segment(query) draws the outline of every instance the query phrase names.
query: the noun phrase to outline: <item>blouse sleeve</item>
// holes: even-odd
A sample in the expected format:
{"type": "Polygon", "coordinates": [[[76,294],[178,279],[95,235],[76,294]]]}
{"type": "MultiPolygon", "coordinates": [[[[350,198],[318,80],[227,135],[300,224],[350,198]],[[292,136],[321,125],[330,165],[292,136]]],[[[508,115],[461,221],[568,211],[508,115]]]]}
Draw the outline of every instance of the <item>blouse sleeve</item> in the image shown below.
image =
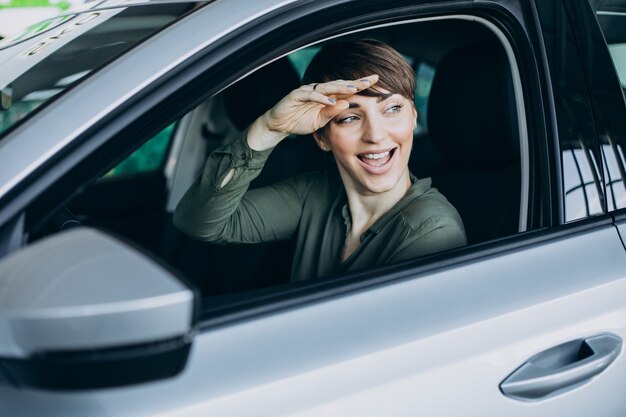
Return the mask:
{"type": "Polygon", "coordinates": [[[302,211],[302,206],[307,186],[298,176],[273,185],[248,191],[249,183],[259,175],[271,151],[255,151],[247,145],[247,130],[237,140],[216,150],[209,155],[201,175],[185,194],[175,210],[174,219],[175,226],[185,233],[200,240],[222,243],[257,243],[289,239],[296,231],[302,211]],[[219,187],[232,168],[235,174],[224,187],[219,187]]]}

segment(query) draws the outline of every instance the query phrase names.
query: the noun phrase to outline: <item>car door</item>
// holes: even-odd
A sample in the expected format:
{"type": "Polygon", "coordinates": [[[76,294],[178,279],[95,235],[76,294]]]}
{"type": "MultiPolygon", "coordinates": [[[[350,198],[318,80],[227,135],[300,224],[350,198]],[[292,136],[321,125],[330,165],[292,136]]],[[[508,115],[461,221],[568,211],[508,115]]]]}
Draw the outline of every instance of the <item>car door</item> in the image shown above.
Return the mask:
{"type": "MultiPolygon", "coordinates": [[[[403,415],[620,416],[625,406],[621,393],[626,373],[622,344],[626,334],[626,254],[612,217],[607,214],[599,164],[599,148],[594,125],[570,125],[571,121],[591,112],[589,91],[568,89],[582,71],[569,33],[582,28],[572,25],[559,0],[539,6],[533,3],[460,2],[419,4],[363,2],[336,6],[320,2],[292,6],[245,25],[217,50],[239,65],[238,75],[306,43],[393,21],[401,31],[406,20],[437,18],[480,21],[502,40],[517,83],[517,110],[527,143],[528,230],[425,258],[326,280],[241,294],[236,300],[205,298],[187,367],[178,377],[161,382],[105,390],[50,392],[0,387],[0,400],[8,415],[101,415],[234,416],[403,415]],[[559,84],[553,72],[564,67],[556,59],[564,56],[572,79],[559,84]],[[305,28],[320,27],[313,37],[305,28]],[[569,160],[575,169],[564,169],[569,160]]],[[[207,74],[215,55],[207,54],[205,62],[188,63],[189,78],[178,77],[186,94],[204,77],[194,75],[194,69],[207,74]]],[[[212,77],[216,90],[235,79],[227,65],[212,77]]],[[[202,10],[206,19],[228,12],[228,2],[218,2],[202,10]]],[[[140,102],[126,113],[145,124],[148,105],[140,102]]],[[[160,109],[180,100],[181,95],[164,91],[158,97],[160,109]]],[[[146,46],[145,53],[159,50],[156,42],[146,46]]],[[[178,114],[164,112],[172,121],[178,114]]]]}

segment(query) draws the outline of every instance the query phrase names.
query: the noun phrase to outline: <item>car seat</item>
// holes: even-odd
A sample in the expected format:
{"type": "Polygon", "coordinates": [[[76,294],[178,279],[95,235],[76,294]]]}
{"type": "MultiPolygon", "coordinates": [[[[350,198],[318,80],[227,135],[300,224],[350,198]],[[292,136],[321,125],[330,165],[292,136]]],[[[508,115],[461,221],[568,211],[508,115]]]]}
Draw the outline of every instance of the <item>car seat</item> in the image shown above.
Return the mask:
{"type": "Polygon", "coordinates": [[[433,146],[442,158],[432,169],[431,175],[434,187],[440,190],[457,209],[464,223],[469,244],[480,242],[519,232],[521,182],[520,163],[520,140],[514,90],[509,62],[502,46],[496,42],[462,47],[447,54],[438,63],[432,85],[428,105],[428,132],[433,146]]]}
{"type": "MultiPolygon", "coordinates": [[[[223,94],[226,113],[231,121],[238,130],[242,131],[261,115],[271,108],[287,94],[301,85],[300,78],[289,59],[284,57],[262,68],[225,90],[223,94]]],[[[289,137],[273,150],[262,172],[251,184],[251,188],[265,186],[290,177],[299,173],[321,168],[319,164],[323,154],[317,148],[311,135],[289,137]]]]}

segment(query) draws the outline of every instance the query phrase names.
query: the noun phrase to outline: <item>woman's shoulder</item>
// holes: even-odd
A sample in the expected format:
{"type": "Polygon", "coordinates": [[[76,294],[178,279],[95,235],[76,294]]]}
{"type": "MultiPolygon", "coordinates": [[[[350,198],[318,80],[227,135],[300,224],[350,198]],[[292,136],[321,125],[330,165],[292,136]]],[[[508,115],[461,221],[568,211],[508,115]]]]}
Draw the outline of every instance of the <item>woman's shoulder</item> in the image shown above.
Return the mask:
{"type": "Polygon", "coordinates": [[[463,224],[460,215],[456,209],[439,190],[430,186],[430,179],[424,179],[428,181],[428,185],[425,190],[418,195],[413,196],[413,198],[401,212],[403,219],[410,228],[414,230],[429,228],[433,229],[445,226],[451,226],[463,229],[463,224]]]}

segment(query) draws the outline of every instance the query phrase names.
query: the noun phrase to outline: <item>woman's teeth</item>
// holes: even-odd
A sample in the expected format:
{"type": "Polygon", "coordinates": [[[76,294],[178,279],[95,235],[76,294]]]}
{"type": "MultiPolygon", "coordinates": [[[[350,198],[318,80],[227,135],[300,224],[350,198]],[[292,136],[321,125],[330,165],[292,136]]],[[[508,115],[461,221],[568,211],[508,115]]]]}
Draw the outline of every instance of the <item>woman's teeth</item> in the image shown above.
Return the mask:
{"type": "Polygon", "coordinates": [[[358,155],[359,159],[364,163],[368,165],[375,166],[382,166],[386,164],[390,160],[394,150],[391,150],[379,153],[371,153],[358,155]]]}
{"type": "Polygon", "coordinates": [[[363,158],[370,159],[374,159],[374,160],[383,158],[389,155],[391,151],[387,151],[385,152],[373,154],[366,154],[362,155],[363,158]]]}

